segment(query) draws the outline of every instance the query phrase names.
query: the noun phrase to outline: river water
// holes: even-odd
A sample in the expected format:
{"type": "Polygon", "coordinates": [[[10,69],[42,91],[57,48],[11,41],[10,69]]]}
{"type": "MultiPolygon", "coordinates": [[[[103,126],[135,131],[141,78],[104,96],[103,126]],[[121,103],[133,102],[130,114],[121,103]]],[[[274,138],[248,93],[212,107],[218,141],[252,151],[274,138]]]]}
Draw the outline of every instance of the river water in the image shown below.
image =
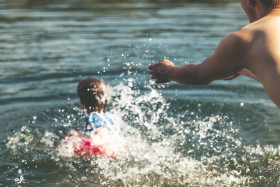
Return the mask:
{"type": "Polygon", "coordinates": [[[199,63],[214,51],[219,41],[230,32],[237,30],[249,22],[238,1],[161,1],[157,0],[105,1],[75,0],[65,1],[0,0],[0,121],[1,130],[0,153],[0,186],[278,186],[280,182],[280,146],[280,117],[278,108],[271,102],[260,83],[245,77],[240,77],[231,81],[217,81],[207,86],[185,86],[175,83],[156,86],[148,75],[147,66],[165,57],[179,65],[190,62],[199,63]],[[56,147],[56,142],[66,134],[70,129],[83,130],[83,114],[79,106],[76,91],[77,84],[80,80],[92,76],[102,79],[110,86],[111,97],[106,109],[118,130],[117,137],[111,146],[123,153],[116,158],[82,158],[73,155],[70,149],[56,147]]]}

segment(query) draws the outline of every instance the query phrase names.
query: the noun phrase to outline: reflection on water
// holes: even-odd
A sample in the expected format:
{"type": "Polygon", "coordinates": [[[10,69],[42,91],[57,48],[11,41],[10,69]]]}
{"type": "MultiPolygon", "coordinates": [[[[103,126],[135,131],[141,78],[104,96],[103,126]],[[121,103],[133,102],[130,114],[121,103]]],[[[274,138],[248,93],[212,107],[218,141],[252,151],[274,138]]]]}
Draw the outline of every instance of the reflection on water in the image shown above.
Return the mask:
{"type": "Polygon", "coordinates": [[[8,0],[0,3],[0,103],[1,135],[0,182],[4,186],[138,186],[277,186],[279,182],[279,145],[280,120],[278,108],[269,100],[261,84],[242,76],[230,82],[218,81],[206,87],[184,86],[173,83],[162,86],[155,86],[150,80],[147,70],[149,64],[166,57],[178,64],[189,62],[199,62],[212,53],[220,39],[249,22],[237,1],[158,1],[154,0],[136,1],[48,1],[8,0]],[[112,96],[107,109],[119,128],[114,145],[123,154],[113,160],[106,158],[76,158],[70,148],[56,148],[57,141],[71,129],[82,130],[84,122],[77,100],[76,89],[78,81],[89,76],[96,76],[102,79],[112,87],[112,96]]]}

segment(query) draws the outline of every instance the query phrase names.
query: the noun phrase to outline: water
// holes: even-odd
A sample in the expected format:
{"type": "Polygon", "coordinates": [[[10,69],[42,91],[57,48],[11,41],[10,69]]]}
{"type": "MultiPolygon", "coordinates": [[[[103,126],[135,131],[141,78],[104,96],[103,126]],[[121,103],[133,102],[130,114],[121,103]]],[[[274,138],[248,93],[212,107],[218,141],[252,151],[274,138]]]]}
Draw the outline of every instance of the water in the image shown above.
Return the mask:
{"type": "Polygon", "coordinates": [[[0,165],[0,186],[275,186],[279,185],[280,118],[278,109],[267,96],[261,84],[244,76],[231,81],[218,81],[208,86],[185,86],[174,83],[158,86],[154,85],[147,72],[148,65],[166,57],[178,64],[190,62],[200,62],[213,52],[218,43],[224,36],[248,23],[247,19],[238,2],[230,1],[187,1],[108,1],[104,2],[100,1],[24,1],[9,0],[0,2],[0,85],[0,114],[1,118],[0,165]],[[116,158],[78,158],[67,148],[56,149],[55,143],[71,129],[82,130],[84,122],[82,112],[79,108],[76,92],[77,82],[89,76],[101,77],[111,88],[111,97],[107,109],[115,123],[117,130],[116,143],[111,145],[122,154],[116,158]]]}

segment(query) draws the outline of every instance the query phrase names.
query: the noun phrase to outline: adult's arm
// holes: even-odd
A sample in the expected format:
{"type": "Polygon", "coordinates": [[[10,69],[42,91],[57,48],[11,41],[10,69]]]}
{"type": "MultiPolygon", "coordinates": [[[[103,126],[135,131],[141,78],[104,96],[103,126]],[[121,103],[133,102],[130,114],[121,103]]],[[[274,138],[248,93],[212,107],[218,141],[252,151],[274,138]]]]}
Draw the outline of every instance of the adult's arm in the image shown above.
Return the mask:
{"type": "Polygon", "coordinates": [[[174,81],[187,85],[206,85],[215,80],[219,80],[234,74],[245,68],[246,68],[246,53],[248,49],[246,43],[240,36],[238,32],[230,34],[221,41],[213,54],[207,58],[200,64],[193,64],[193,63],[180,66],[175,66],[173,63],[166,59],[161,60],[157,63],[150,66],[149,71],[152,78],[155,79],[156,83],[164,83],[174,81]]]}

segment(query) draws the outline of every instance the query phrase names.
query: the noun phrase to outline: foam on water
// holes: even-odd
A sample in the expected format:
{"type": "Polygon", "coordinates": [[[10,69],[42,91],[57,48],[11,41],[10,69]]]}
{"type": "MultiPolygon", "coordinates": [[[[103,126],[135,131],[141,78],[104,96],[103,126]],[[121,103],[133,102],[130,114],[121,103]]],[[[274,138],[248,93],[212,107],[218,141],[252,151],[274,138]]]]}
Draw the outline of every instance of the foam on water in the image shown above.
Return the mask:
{"type": "MultiPolygon", "coordinates": [[[[253,169],[261,171],[264,166],[257,166],[267,159],[270,165],[279,164],[279,147],[243,146],[242,139],[237,136],[238,130],[228,116],[214,115],[202,118],[188,111],[177,117],[171,116],[172,106],[163,98],[161,94],[149,85],[141,93],[135,86],[135,80],[129,78],[125,84],[120,84],[112,88],[112,98],[108,107],[108,112],[115,125],[113,134],[104,138],[92,137],[96,141],[106,145],[110,149],[117,152],[117,157],[113,159],[108,157],[90,158],[78,157],[74,155],[73,143],[79,141],[75,139],[56,146],[56,142],[74,126],[71,122],[76,120],[71,113],[60,110],[67,119],[53,120],[66,130],[62,130],[55,125],[51,128],[46,127],[33,131],[27,125],[7,139],[6,145],[14,155],[22,155],[27,152],[30,156],[24,158],[27,164],[39,157],[44,157],[59,166],[64,172],[63,180],[55,182],[59,184],[72,184],[76,186],[104,185],[109,186],[133,186],[137,185],[156,186],[192,185],[229,186],[248,185],[261,180],[266,181],[264,174],[257,177],[249,173],[253,169]]],[[[24,169],[16,168],[19,174],[15,177],[15,183],[24,185],[24,169]]]]}

